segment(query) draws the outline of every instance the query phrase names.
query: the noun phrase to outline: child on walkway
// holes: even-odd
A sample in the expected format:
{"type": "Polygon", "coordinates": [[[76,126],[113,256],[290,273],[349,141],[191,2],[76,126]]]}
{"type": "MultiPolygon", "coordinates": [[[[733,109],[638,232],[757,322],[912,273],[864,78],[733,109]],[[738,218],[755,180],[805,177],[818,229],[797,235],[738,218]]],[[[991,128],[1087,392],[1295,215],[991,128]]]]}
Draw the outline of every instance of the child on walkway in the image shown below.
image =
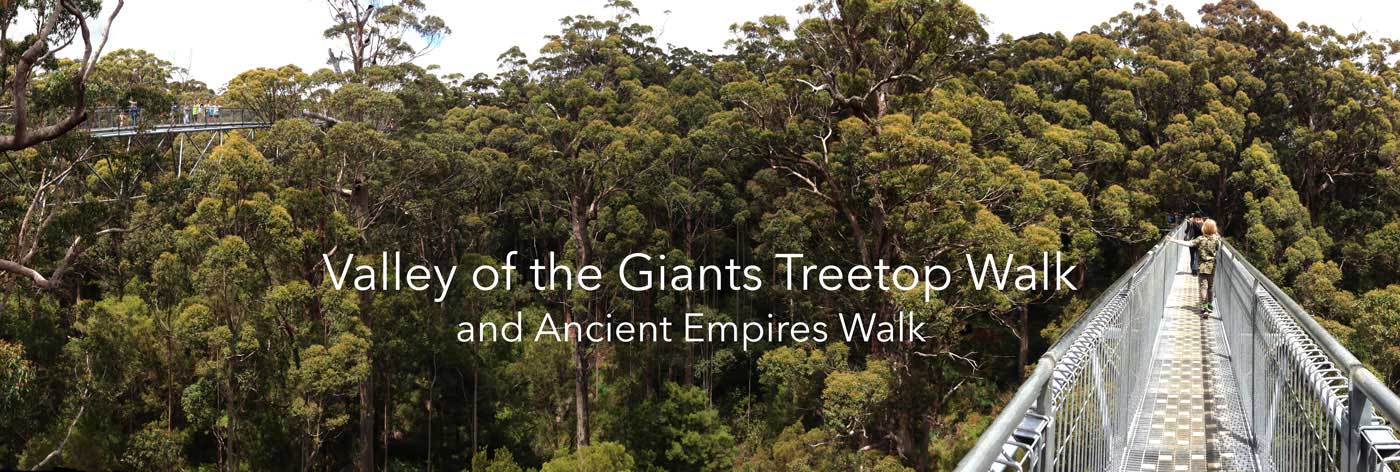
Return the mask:
{"type": "Polygon", "coordinates": [[[1220,238],[1215,220],[1207,218],[1201,226],[1201,235],[1189,241],[1178,240],[1174,238],[1170,239],[1171,242],[1184,246],[1196,249],[1199,261],[1197,269],[1197,273],[1201,302],[1201,316],[1206,319],[1213,310],[1213,280],[1215,269],[1216,256],[1220,245],[1220,238]]]}

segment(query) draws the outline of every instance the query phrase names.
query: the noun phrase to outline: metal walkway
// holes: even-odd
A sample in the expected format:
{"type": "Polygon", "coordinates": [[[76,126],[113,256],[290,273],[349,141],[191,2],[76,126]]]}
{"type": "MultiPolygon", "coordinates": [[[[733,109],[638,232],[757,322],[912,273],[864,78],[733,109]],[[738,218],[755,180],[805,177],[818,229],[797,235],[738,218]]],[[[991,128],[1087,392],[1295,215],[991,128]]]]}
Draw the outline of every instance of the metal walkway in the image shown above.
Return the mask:
{"type": "Polygon", "coordinates": [[[1236,379],[1228,366],[1229,354],[1218,317],[1202,318],[1196,278],[1190,274],[1188,254],[1182,253],[1165,309],[1155,348],[1156,352],[1146,393],[1134,421],[1120,469],[1125,472],[1152,471],[1256,471],[1249,444],[1249,435],[1238,393],[1236,379]]]}
{"type": "Polygon", "coordinates": [[[216,114],[199,113],[194,115],[190,109],[167,110],[160,113],[117,108],[97,108],[89,111],[89,117],[82,126],[89,136],[96,138],[113,138],[143,135],[230,131],[230,130],[267,128],[272,125],[256,110],[241,108],[220,108],[216,114]]]}
{"type": "MultiPolygon", "coordinates": [[[[1201,319],[1196,280],[1185,268],[1186,250],[1162,240],[1107,289],[1051,348],[957,467],[960,472],[1017,470],[1056,471],[1400,471],[1400,442],[1392,425],[1400,423],[1400,398],[1283,291],[1225,243],[1219,253],[1215,278],[1217,315],[1201,319]]],[[[1181,226],[1172,233],[1180,239],[1181,226]]]]}
{"type": "MultiPolygon", "coordinates": [[[[169,110],[155,110],[135,108],[95,107],[88,111],[88,118],[76,129],[94,138],[116,138],[146,135],[177,134],[207,132],[221,132],[242,129],[270,128],[271,123],[265,113],[258,110],[242,108],[218,107],[215,113],[208,113],[206,108],[195,114],[190,107],[173,108],[169,110]]],[[[0,108],[0,124],[13,121],[13,110],[0,108]]]]}
{"type": "Polygon", "coordinates": [[[269,124],[261,122],[234,122],[232,123],[214,123],[179,125],[162,125],[146,127],[124,127],[98,128],[89,130],[88,135],[95,138],[109,138],[156,134],[170,134],[225,131],[240,129],[248,129],[269,128],[269,124]]]}

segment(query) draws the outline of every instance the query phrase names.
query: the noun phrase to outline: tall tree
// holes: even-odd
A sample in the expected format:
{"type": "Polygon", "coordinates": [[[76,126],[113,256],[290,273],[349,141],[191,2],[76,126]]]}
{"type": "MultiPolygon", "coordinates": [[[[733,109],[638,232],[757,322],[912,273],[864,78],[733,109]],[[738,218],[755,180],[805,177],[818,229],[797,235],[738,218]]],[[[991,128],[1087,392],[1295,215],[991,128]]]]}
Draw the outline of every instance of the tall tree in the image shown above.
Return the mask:
{"type": "Polygon", "coordinates": [[[340,72],[342,63],[347,62],[351,65],[351,72],[358,74],[371,66],[387,66],[410,61],[432,50],[451,32],[440,17],[426,14],[426,8],[422,0],[375,1],[355,0],[326,0],[332,16],[332,25],[323,32],[325,38],[339,40],[344,43],[338,53],[334,48],[330,50],[328,63],[340,72]]]}
{"type": "Polygon", "coordinates": [[[309,77],[300,68],[293,65],[286,65],[275,69],[267,68],[258,68],[241,73],[230,80],[221,98],[227,106],[248,108],[259,114],[267,122],[272,123],[283,119],[295,117],[299,112],[308,87],[309,77]]]}

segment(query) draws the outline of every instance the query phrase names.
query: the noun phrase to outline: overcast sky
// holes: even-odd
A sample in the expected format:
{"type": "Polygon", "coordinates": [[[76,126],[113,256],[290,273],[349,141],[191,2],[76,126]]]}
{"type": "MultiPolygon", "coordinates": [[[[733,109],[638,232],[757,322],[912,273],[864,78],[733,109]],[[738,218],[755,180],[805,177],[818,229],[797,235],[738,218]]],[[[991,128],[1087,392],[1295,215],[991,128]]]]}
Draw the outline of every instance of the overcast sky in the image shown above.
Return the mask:
{"type": "MultiPolygon", "coordinates": [[[[188,69],[191,76],[218,89],[237,73],[253,68],[296,64],[309,72],[324,67],[331,42],[320,37],[330,17],[323,0],[128,0],[114,27],[108,48],[142,48],[188,69]]],[[[425,0],[431,13],[443,17],[454,33],[419,63],[440,65],[445,72],[495,72],[497,55],[516,44],[533,56],[543,43],[543,36],[558,31],[558,18],[575,13],[603,14],[603,0],[425,0]]],[[[729,36],[728,25],[772,13],[796,18],[796,8],[807,0],[633,0],[642,11],[641,20],[656,27],[662,43],[719,51],[729,36]]],[[[1019,36],[1044,31],[1061,31],[1071,36],[1132,7],[1134,0],[1015,1],[1007,0],[965,0],[990,19],[989,30],[994,36],[1003,33],[1019,36]]],[[[1302,21],[1329,25],[1342,32],[1365,30],[1375,36],[1400,37],[1400,0],[1256,0],[1292,26],[1302,21]]],[[[1175,6],[1194,22],[1202,1],[1164,0],[1159,3],[1175,6]]]]}

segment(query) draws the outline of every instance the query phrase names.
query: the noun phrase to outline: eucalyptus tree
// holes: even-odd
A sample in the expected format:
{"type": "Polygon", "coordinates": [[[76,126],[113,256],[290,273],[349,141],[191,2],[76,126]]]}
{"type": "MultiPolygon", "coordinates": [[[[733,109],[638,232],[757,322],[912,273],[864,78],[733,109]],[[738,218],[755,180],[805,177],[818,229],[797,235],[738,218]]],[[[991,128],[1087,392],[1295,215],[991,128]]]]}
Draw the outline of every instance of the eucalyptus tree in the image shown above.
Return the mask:
{"type": "Polygon", "coordinates": [[[367,2],[356,0],[325,0],[332,18],[331,25],[322,34],[327,39],[338,40],[340,50],[330,49],[328,63],[339,73],[342,63],[348,62],[353,73],[358,75],[368,67],[394,65],[410,61],[434,49],[451,31],[440,17],[428,14],[425,4],[420,0],[400,0],[388,2],[367,2]]]}
{"type": "Polygon", "coordinates": [[[273,123],[283,119],[296,117],[300,114],[310,80],[308,75],[295,65],[286,65],[278,68],[257,68],[240,73],[229,81],[220,99],[226,106],[252,109],[266,122],[273,123]]]}
{"type": "MultiPolygon", "coordinates": [[[[8,32],[22,18],[33,15],[36,28],[19,42],[0,45],[0,63],[6,67],[0,74],[0,83],[10,104],[9,133],[0,137],[0,152],[15,152],[56,139],[75,128],[87,118],[87,84],[101,58],[113,21],[124,5],[123,0],[118,0],[99,37],[94,38],[90,23],[96,21],[101,7],[100,2],[57,1],[7,2],[0,6],[0,37],[9,37],[8,32]],[[78,60],[67,64],[55,59],[55,54],[74,44],[82,44],[83,52],[78,60]],[[41,89],[35,83],[38,78],[59,97],[46,107],[44,102],[31,103],[41,89]],[[51,123],[45,122],[45,115],[57,115],[60,119],[51,123]]],[[[113,228],[100,229],[94,234],[75,236],[49,272],[33,266],[33,258],[41,246],[30,231],[36,228],[42,230],[49,220],[44,218],[34,219],[36,211],[41,212],[83,158],[36,163],[22,191],[30,195],[29,210],[19,229],[17,253],[0,259],[0,271],[30,280],[35,287],[48,290],[57,287],[63,276],[97,236],[118,230],[113,228]]]]}

